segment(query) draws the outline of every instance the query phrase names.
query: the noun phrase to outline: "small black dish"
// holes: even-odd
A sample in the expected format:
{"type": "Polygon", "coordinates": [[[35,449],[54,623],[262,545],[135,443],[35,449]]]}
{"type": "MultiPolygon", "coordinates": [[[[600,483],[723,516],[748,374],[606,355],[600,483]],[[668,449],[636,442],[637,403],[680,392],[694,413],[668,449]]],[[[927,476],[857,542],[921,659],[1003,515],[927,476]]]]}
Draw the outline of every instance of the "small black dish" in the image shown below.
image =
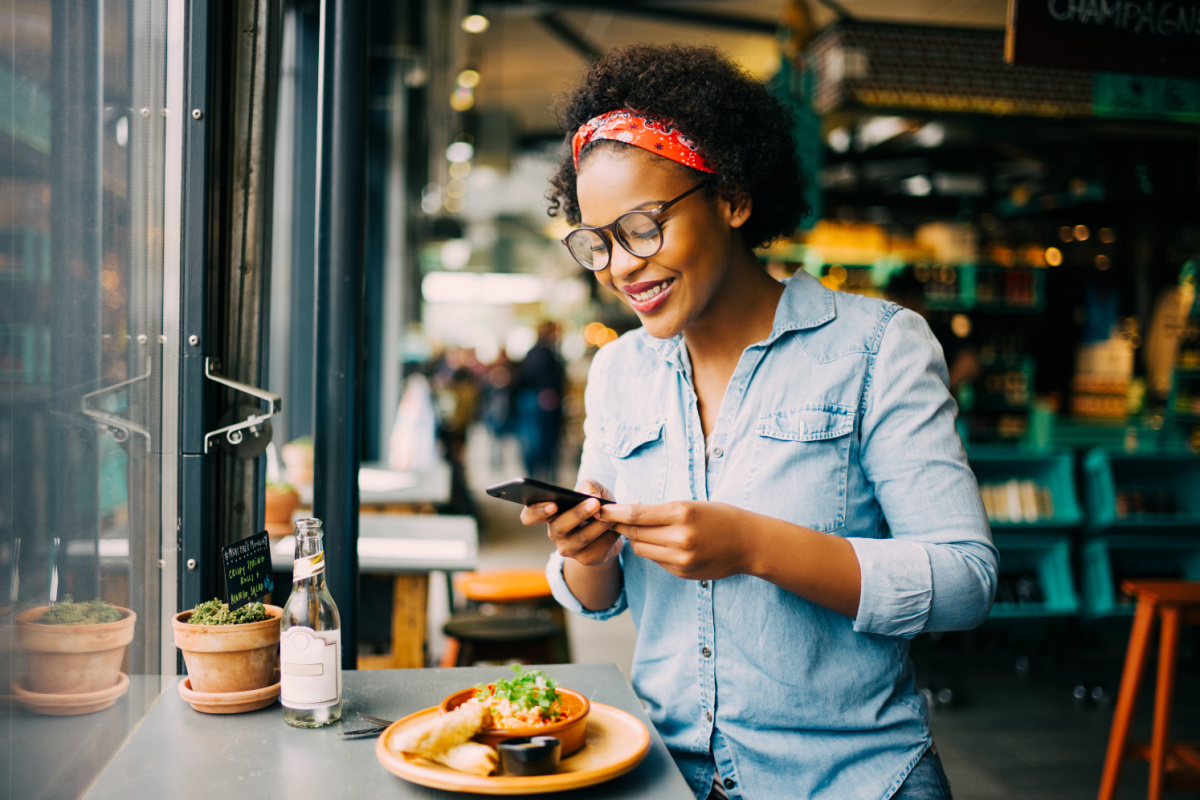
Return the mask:
{"type": "Polygon", "coordinates": [[[558,768],[561,752],[561,739],[549,736],[535,736],[531,737],[512,737],[497,744],[501,769],[504,774],[519,776],[534,776],[554,773],[558,768]]]}

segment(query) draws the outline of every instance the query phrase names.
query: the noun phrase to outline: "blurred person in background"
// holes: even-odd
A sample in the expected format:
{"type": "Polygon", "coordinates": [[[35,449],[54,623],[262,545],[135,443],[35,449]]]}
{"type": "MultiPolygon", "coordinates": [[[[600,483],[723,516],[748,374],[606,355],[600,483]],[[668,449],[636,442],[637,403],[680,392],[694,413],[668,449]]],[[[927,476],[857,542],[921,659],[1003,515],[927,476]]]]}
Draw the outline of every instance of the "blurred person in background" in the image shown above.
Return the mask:
{"type": "Polygon", "coordinates": [[[521,449],[527,476],[553,483],[557,481],[558,455],[563,423],[563,395],[565,380],[565,367],[557,349],[558,327],[556,322],[548,320],[538,325],[536,342],[526,354],[519,367],[513,393],[515,406],[515,430],[521,449]]]}
{"type": "Polygon", "coordinates": [[[482,417],[491,437],[490,464],[493,470],[498,472],[503,469],[505,440],[512,434],[514,414],[513,403],[513,366],[505,349],[501,348],[494,361],[485,368],[481,404],[482,417]]]}
{"type": "Polygon", "coordinates": [[[754,250],[794,231],[807,209],[790,111],[758,82],[711,48],[646,45],[614,51],[597,62],[559,108],[568,147],[551,181],[550,210],[577,226],[563,241],[572,256],[636,313],[643,325],[599,350],[590,367],[585,397],[585,440],[576,488],[617,502],[588,501],[568,510],[544,503],[521,510],[526,525],[545,524],[556,549],[546,569],[555,597],[567,608],[601,620],[629,610],[639,633],[631,675],[635,690],[696,797],[937,800],[952,796],[929,729],[928,710],[916,689],[908,642],[920,632],[974,628],[986,618],[995,594],[997,562],[980,493],[955,428],[955,409],[941,348],[921,316],[885,300],[832,291],[803,271],[782,283],[769,275],[754,250]]]}

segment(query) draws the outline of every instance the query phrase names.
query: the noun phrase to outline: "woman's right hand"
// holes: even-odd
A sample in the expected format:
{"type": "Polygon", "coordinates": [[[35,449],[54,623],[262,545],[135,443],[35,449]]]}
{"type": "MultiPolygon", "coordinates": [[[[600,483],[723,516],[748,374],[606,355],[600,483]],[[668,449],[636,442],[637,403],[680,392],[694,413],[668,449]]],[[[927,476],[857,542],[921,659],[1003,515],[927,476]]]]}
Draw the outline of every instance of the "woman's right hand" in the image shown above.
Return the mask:
{"type": "MultiPolygon", "coordinates": [[[[599,500],[588,500],[560,513],[555,503],[543,503],[523,507],[520,516],[521,522],[528,527],[546,522],[549,538],[555,545],[559,554],[587,566],[599,566],[615,559],[621,549],[623,537],[609,528],[608,523],[594,520],[593,515],[600,507],[599,500]]],[[[607,488],[590,481],[582,481],[575,487],[576,491],[611,500],[615,499],[607,488]]]]}

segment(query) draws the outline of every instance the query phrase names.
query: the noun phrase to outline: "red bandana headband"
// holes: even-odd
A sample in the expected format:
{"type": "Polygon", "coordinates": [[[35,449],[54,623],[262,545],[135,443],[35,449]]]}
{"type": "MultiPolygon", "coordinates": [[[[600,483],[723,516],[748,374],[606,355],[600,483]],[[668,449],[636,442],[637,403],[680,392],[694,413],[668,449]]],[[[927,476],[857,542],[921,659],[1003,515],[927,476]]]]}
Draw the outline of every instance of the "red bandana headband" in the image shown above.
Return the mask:
{"type": "Polygon", "coordinates": [[[593,118],[580,127],[573,137],[572,143],[575,168],[578,172],[580,151],[590,142],[596,140],[610,140],[624,142],[701,171],[715,174],[716,170],[709,167],[694,141],[685,136],[669,121],[640,115],[629,110],[614,110],[593,118]]]}

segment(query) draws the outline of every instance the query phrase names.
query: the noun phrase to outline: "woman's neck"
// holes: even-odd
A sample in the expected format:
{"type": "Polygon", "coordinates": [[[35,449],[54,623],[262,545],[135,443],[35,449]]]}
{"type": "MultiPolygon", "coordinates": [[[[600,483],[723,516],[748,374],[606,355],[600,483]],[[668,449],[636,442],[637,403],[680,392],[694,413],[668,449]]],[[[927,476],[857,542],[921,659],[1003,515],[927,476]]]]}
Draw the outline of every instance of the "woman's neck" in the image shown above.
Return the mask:
{"type": "Polygon", "coordinates": [[[745,348],[766,338],[772,330],[777,306],[785,287],[767,273],[752,252],[748,251],[735,268],[730,270],[729,277],[718,291],[718,295],[702,317],[682,332],[692,363],[711,361],[735,365],[745,348]]]}

